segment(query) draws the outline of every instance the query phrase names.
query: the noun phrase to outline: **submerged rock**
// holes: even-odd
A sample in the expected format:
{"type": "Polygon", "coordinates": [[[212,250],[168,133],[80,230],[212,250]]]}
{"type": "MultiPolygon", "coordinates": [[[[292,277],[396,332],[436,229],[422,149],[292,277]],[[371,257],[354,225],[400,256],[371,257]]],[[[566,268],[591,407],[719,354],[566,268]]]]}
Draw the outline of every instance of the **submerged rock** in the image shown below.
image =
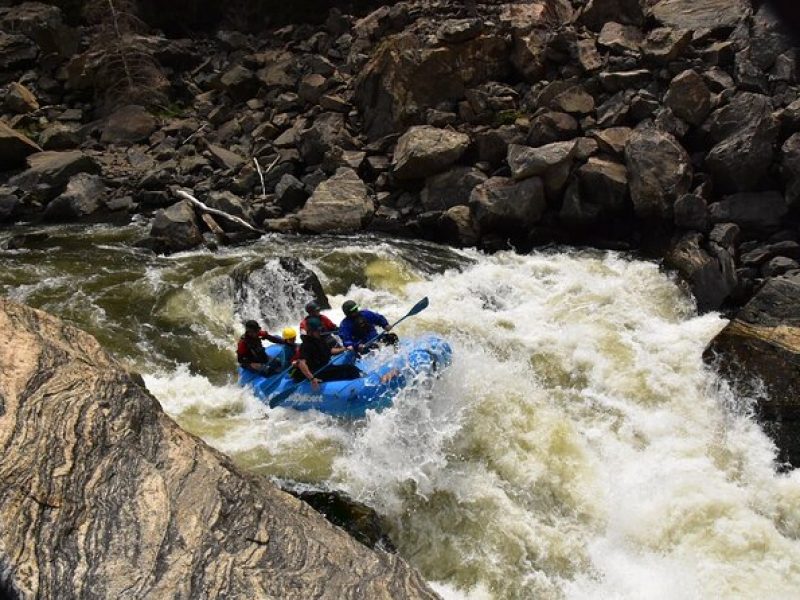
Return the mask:
{"type": "Polygon", "coordinates": [[[127,372],[104,352],[94,338],[42,312],[0,298],[0,331],[6,343],[0,351],[0,440],[5,448],[0,473],[0,585],[4,598],[74,598],[96,596],[111,598],[326,598],[436,599],[421,577],[397,556],[367,548],[327,521],[307,505],[281,491],[264,478],[242,473],[229,459],[186,431],[165,415],[157,400],[144,388],[140,377],[127,372]]]}

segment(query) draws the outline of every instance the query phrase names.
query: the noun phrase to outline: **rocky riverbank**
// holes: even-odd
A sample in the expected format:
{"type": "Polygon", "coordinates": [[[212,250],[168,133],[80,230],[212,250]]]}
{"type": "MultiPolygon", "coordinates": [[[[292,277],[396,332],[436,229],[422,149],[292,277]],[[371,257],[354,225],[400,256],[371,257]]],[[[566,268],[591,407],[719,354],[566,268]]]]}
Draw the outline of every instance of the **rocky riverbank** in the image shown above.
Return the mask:
{"type": "Polygon", "coordinates": [[[44,313],[0,299],[0,329],[4,340],[0,353],[0,442],[4,455],[0,471],[0,591],[4,598],[133,598],[264,597],[297,598],[436,598],[417,574],[397,556],[369,549],[332,525],[304,503],[279,490],[265,479],[244,474],[226,457],[179,428],[164,412],[138,379],[109,358],[92,337],[44,313]]]}
{"type": "MultiPolygon", "coordinates": [[[[57,7],[31,2],[0,9],[0,64],[6,87],[0,131],[0,221],[129,219],[140,214],[153,219],[149,247],[159,252],[242,242],[262,231],[339,232],[379,231],[492,250],[563,243],[638,250],[660,257],[688,283],[701,310],[737,310],[766,290],[787,287],[800,272],[800,106],[796,47],[764,3],[745,0],[533,0],[525,2],[406,2],[369,5],[369,14],[353,14],[342,4],[326,12],[309,12],[307,22],[283,19],[264,25],[264,2],[235,2],[218,30],[198,17],[206,3],[211,15],[220,5],[200,2],[181,27],[170,27],[142,1],[138,19],[125,18],[110,30],[108,11],[62,13],[57,7]],[[177,190],[189,190],[202,205],[178,198],[177,190]]],[[[798,353],[797,343],[782,341],[778,352],[798,353]]],[[[770,389],[791,384],[778,373],[770,389]]],[[[720,342],[724,360],[734,352],[720,342]]],[[[745,312],[733,325],[752,322],[745,312]]],[[[755,331],[740,327],[737,340],[755,331]]]]}

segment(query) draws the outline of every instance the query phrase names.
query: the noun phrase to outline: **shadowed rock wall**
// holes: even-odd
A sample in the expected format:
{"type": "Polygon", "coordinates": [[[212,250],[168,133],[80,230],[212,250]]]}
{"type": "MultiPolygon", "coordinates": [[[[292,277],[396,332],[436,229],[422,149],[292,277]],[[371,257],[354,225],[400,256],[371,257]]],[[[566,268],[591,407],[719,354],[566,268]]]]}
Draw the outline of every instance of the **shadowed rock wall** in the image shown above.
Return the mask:
{"type": "Polygon", "coordinates": [[[0,596],[16,598],[386,598],[436,598],[417,573],[396,556],[370,550],[331,525],[305,504],[275,488],[268,480],[243,474],[225,457],[177,426],[142,385],[138,377],[126,372],[104,353],[94,338],[44,313],[0,299],[0,480],[0,596]]]}

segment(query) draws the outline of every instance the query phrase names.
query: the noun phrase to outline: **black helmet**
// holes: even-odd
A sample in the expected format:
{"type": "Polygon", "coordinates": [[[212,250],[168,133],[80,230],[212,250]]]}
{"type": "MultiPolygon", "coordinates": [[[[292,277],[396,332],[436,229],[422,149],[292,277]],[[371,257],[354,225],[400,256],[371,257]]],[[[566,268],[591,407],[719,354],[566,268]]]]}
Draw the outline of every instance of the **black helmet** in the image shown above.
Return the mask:
{"type": "Polygon", "coordinates": [[[348,300],[343,303],[342,308],[343,314],[348,315],[357,312],[359,308],[355,301],[351,300],[348,300]]]}
{"type": "Polygon", "coordinates": [[[312,300],[306,304],[305,309],[307,313],[318,312],[322,309],[321,308],[319,304],[316,300],[312,300]]]}
{"type": "Polygon", "coordinates": [[[260,330],[260,326],[258,322],[254,320],[249,320],[244,323],[244,325],[246,330],[260,330]]]}

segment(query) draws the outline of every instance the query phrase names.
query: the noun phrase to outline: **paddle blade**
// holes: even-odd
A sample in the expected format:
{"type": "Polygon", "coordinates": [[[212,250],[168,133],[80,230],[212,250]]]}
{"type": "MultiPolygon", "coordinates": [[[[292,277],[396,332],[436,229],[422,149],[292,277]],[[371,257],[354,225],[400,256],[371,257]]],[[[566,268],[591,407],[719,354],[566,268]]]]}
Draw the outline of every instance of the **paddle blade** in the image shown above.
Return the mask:
{"type": "Polygon", "coordinates": [[[428,297],[425,297],[417,303],[407,314],[406,316],[413,316],[421,312],[429,306],[429,301],[428,297]]]}

